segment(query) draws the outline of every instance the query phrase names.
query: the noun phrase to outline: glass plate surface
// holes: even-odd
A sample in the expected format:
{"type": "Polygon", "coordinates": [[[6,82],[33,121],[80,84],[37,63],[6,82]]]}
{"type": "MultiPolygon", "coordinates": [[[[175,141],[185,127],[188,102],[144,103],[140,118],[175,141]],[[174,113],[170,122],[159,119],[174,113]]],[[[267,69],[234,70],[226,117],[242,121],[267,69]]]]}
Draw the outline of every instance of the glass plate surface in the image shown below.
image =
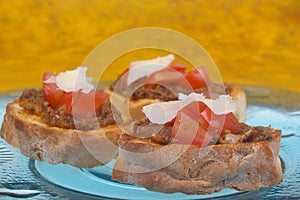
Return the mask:
{"type": "Polygon", "coordinates": [[[114,161],[105,166],[98,167],[91,169],[80,169],[66,165],[53,165],[43,162],[35,162],[34,166],[36,171],[38,175],[50,182],[68,189],[96,196],[103,197],[107,197],[115,199],[129,199],[133,200],[138,199],[150,199],[154,200],[159,199],[174,199],[172,200],[181,199],[202,199],[222,197],[231,196],[236,194],[243,193],[243,191],[238,191],[230,189],[225,189],[220,192],[207,195],[186,195],[181,193],[167,194],[146,190],[145,188],[119,183],[111,180],[111,174],[114,161]]]}
{"type": "MultiPolygon", "coordinates": [[[[180,193],[170,194],[149,191],[143,188],[115,182],[110,180],[113,161],[107,165],[90,169],[81,169],[66,165],[53,165],[43,162],[32,161],[19,153],[18,149],[10,146],[0,139],[0,182],[4,187],[19,189],[38,189],[43,193],[30,199],[206,199],[210,198],[231,199],[300,199],[300,94],[298,93],[262,88],[246,87],[246,88],[249,103],[247,109],[247,123],[251,125],[261,125],[266,126],[270,125],[277,129],[281,129],[283,135],[280,153],[284,168],[284,180],[278,185],[274,187],[261,189],[256,191],[244,192],[227,189],[220,192],[209,195],[185,195],[180,193]],[[1,160],[1,151],[10,156],[9,159],[1,160]]],[[[5,108],[7,104],[17,97],[19,93],[10,93],[0,95],[0,121],[2,124],[2,117],[5,113],[5,108]]],[[[12,197],[0,196],[0,199],[16,199],[12,197]]]]}

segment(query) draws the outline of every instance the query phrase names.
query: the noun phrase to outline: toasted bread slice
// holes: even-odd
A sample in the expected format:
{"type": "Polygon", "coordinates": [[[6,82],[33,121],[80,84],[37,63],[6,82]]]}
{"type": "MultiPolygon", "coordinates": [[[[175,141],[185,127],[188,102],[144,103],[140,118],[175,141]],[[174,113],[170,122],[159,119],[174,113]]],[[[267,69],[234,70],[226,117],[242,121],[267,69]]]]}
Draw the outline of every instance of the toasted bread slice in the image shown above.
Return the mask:
{"type": "MultiPolygon", "coordinates": [[[[145,118],[144,112],[143,114],[142,112],[142,108],[147,105],[158,102],[162,102],[162,100],[158,99],[152,99],[144,98],[135,100],[129,99],[113,91],[108,87],[109,88],[106,88],[105,92],[110,95],[112,104],[122,113],[124,119],[126,119],[126,116],[135,120],[140,120],[144,118],[145,118]]],[[[230,91],[229,94],[237,104],[237,111],[234,113],[237,118],[240,122],[245,122],[246,120],[246,96],[245,92],[242,87],[236,84],[232,83],[226,83],[229,91],[230,91]]]]}
{"type": "Polygon", "coordinates": [[[120,147],[119,155],[115,163],[112,179],[121,182],[145,187],[150,190],[168,193],[180,192],[188,194],[208,194],[219,191],[225,188],[230,188],[249,191],[256,190],[260,188],[273,186],[281,182],[283,177],[281,162],[278,156],[281,138],[281,131],[270,128],[272,137],[259,141],[255,141],[241,142],[233,144],[220,144],[212,145],[200,148],[200,147],[178,144],[161,145],[147,140],[137,138],[124,134],[122,136],[119,143],[120,147]]]}
{"type": "Polygon", "coordinates": [[[21,153],[29,157],[29,158],[54,164],[62,163],[72,165],[76,167],[87,168],[102,165],[112,160],[112,159],[118,152],[117,142],[122,132],[116,124],[103,127],[97,130],[84,131],[72,129],[67,129],[49,126],[42,121],[40,117],[28,113],[20,105],[18,100],[15,101],[7,105],[6,111],[1,130],[0,136],[10,144],[20,149],[21,153]]]}

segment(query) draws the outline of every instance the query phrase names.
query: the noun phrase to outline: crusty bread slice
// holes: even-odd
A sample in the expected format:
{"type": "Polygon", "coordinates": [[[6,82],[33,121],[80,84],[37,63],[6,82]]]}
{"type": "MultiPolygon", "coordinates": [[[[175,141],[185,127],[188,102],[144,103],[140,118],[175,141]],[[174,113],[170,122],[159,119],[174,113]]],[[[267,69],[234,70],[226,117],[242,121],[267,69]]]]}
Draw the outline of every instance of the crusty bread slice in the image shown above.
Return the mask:
{"type": "Polygon", "coordinates": [[[112,158],[116,155],[118,150],[117,143],[121,133],[121,131],[117,125],[111,125],[95,130],[85,131],[69,129],[65,129],[56,127],[51,127],[46,124],[37,116],[28,113],[19,105],[19,101],[15,99],[15,101],[7,105],[5,114],[1,130],[0,136],[10,144],[20,149],[21,153],[29,157],[29,158],[54,164],[63,163],[72,165],[76,167],[87,168],[102,165],[112,160],[112,158]]]}
{"type": "Polygon", "coordinates": [[[268,187],[273,186],[281,182],[283,177],[281,162],[278,156],[281,138],[281,131],[275,130],[271,131],[273,135],[272,139],[256,142],[229,144],[221,144],[208,146],[200,148],[195,146],[191,146],[179,144],[160,145],[158,144],[123,134],[119,144],[120,148],[119,155],[115,163],[112,179],[121,182],[145,187],[150,190],[168,193],[180,192],[188,194],[207,194],[219,191],[225,188],[230,188],[249,191],[258,189],[262,187],[268,187]]]}
{"type": "MultiPolygon", "coordinates": [[[[127,99],[123,96],[112,91],[111,91],[108,86],[105,90],[106,93],[110,95],[112,104],[122,113],[124,119],[126,119],[126,116],[132,119],[136,120],[140,120],[144,118],[145,118],[145,116],[142,112],[142,108],[146,105],[152,104],[153,103],[160,102],[163,100],[157,99],[139,99],[137,100],[127,99]]],[[[235,114],[239,121],[241,122],[245,122],[246,120],[246,96],[245,92],[242,87],[236,84],[232,83],[227,83],[230,92],[229,94],[237,104],[237,110],[235,114]]]]}

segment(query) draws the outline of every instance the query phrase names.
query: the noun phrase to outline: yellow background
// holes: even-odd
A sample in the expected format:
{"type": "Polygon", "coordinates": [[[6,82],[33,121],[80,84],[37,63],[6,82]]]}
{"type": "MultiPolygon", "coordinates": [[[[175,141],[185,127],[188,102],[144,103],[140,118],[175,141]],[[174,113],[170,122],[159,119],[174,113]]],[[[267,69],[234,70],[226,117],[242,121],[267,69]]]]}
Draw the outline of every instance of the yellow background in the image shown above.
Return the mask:
{"type": "MultiPolygon", "coordinates": [[[[21,89],[27,87],[38,87],[41,83],[41,76],[44,71],[61,71],[79,66],[91,50],[102,41],[119,32],[134,28],[150,26],[168,28],[181,32],[193,38],[207,50],[219,68],[224,80],[246,84],[276,87],[300,92],[300,58],[300,1],[296,0],[201,0],[197,1],[163,0],[156,1],[152,0],[110,1],[88,0],[0,0],[0,25],[1,29],[0,40],[0,90],[21,89]]],[[[111,73],[108,78],[113,80],[121,69],[116,69],[115,73],[111,73]]]]}

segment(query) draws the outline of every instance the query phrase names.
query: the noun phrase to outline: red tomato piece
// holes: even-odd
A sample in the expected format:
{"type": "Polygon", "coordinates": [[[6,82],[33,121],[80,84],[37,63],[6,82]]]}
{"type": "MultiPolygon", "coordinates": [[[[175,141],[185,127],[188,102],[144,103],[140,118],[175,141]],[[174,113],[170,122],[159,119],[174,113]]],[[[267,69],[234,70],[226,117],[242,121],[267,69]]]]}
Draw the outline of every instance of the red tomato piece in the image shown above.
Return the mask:
{"type": "Polygon", "coordinates": [[[146,79],[145,84],[145,85],[158,84],[165,85],[163,86],[170,87],[175,85],[183,88],[185,88],[189,87],[189,83],[186,80],[183,74],[175,70],[170,68],[167,68],[153,73],[146,79]]]}
{"type": "Polygon", "coordinates": [[[86,94],[82,93],[80,93],[77,101],[73,103],[73,107],[72,112],[73,110],[73,115],[82,116],[88,116],[94,114],[109,97],[109,95],[105,93],[98,91],[92,91],[86,94]]]}
{"type": "Polygon", "coordinates": [[[187,68],[187,66],[183,63],[171,63],[169,67],[170,68],[175,70],[179,72],[184,74],[187,68]]]}
{"type": "Polygon", "coordinates": [[[222,131],[223,134],[225,130],[230,130],[232,132],[236,130],[240,127],[240,124],[235,116],[231,111],[230,113],[226,114],[225,119],[224,125],[222,131]]]}
{"type": "Polygon", "coordinates": [[[44,81],[49,79],[53,74],[48,72],[45,72],[43,76],[43,93],[45,98],[49,103],[52,108],[56,109],[58,107],[58,103],[61,98],[64,94],[64,91],[60,90],[56,85],[55,83],[44,83],[44,81]]]}
{"type": "Polygon", "coordinates": [[[48,101],[51,107],[54,108],[56,107],[56,103],[54,99],[54,92],[52,91],[56,90],[52,88],[51,85],[47,84],[44,83],[43,86],[44,84],[43,89],[43,93],[46,100],[47,101],[48,101]]]}
{"type": "Polygon", "coordinates": [[[92,91],[87,94],[80,92],[82,91],[76,92],[65,92],[59,89],[55,83],[44,83],[44,81],[50,78],[54,74],[46,72],[43,76],[43,91],[45,98],[49,103],[52,108],[55,109],[63,105],[67,106],[66,107],[66,113],[73,116],[73,112],[80,116],[85,116],[90,115],[96,112],[101,106],[109,97],[109,95],[105,93],[98,91],[92,91]]]}
{"type": "Polygon", "coordinates": [[[211,136],[208,134],[207,129],[200,125],[199,121],[200,115],[198,115],[198,119],[183,110],[182,110],[178,112],[174,125],[172,129],[171,136],[180,143],[183,144],[188,144],[195,145],[200,147],[205,146],[211,141],[211,136]]]}
{"type": "Polygon", "coordinates": [[[239,128],[240,124],[232,112],[227,114],[219,115],[214,114],[208,106],[202,102],[193,102],[186,106],[179,111],[176,117],[171,133],[171,137],[176,139],[179,143],[184,144],[190,144],[195,145],[200,147],[208,145],[208,144],[213,138],[217,138],[221,134],[225,132],[225,130],[235,131],[239,128]]]}
{"type": "Polygon", "coordinates": [[[106,102],[109,98],[109,95],[105,93],[99,91],[95,91],[95,110],[98,110],[100,108],[102,104],[106,102]]]}
{"type": "Polygon", "coordinates": [[[185,75],[186,80],[188,81],[193,89],[197,89],[203,87],[207,87],[207,84],[208,86],[210,80],[209,79],[208,75],[204,67],[200,67],[193,70],[191,71],[186,74],[185,75]]]}
{"type": "MultiPolygon", "coordinates": [[[[70,115],[72,115],[72,109],[73,99],[77,96],[75,93],[71,92],[66,92],[68,93],[64,93],[64,94],[61,98],[58,103],[58,107],[65,105],[66,107],[66,113],[70,115]]],[[[76,102],[75,100],[74,102],[76,102]]]]}
{"type": "Polygon", "coordinates": [[[192,103],[186,106],[178,112],[174,125],[172,129],[171,136],[176,139],[179,143],[184,144],[190,144],[195,145],[200,147],[205,146],[212,140],[212,138],[208,132],[208,126],[209,122],[206,120],[204,116],[207,112],[205,112],[207,107],[204,103],[200,102],[192,102],[192,103]]]}
{"type": "Polygon", "coordinates": [[[202,102],[199,102],[195,101],[186,106],[182,109],[184,112],[189,114],[193,119],[197,119],[201,126],[208,128],[209,127],[209,123],[212,112],[208,107],[207,105],[202,102]]]}
{"type": "Polygon", "coordinates": [[[221,134],[223,134],[226,130],[230,130],[232,132],[236,130],[240,127],[240,124],[235,116],[231,111],[230,113],[221,115],[214,114],[214,113],[211,115],[209,125],[210,125],[210,129],[221,134]]]}
{"type": "Polygon", "coordinates": [[[168,122],[165,123],[166,126],[173,126],[175,122],[176,118],[175,116],[173,119],[168,122]]]}
{"type": "Polygon", "coordinates": [[[43,74],[43,78],[42,76],[43,81],[44,81],[48,80],[52,75],[53,77],[53,73],[49,72],[46,72],[43,74]]]}
{"type": "Polygon", "coordinates": [[[206,107],[201,113],[201,117],[199,123],[206,128],[209,128],[211,119],[213,114],[213,112],[203,103],[206,107]]]}

